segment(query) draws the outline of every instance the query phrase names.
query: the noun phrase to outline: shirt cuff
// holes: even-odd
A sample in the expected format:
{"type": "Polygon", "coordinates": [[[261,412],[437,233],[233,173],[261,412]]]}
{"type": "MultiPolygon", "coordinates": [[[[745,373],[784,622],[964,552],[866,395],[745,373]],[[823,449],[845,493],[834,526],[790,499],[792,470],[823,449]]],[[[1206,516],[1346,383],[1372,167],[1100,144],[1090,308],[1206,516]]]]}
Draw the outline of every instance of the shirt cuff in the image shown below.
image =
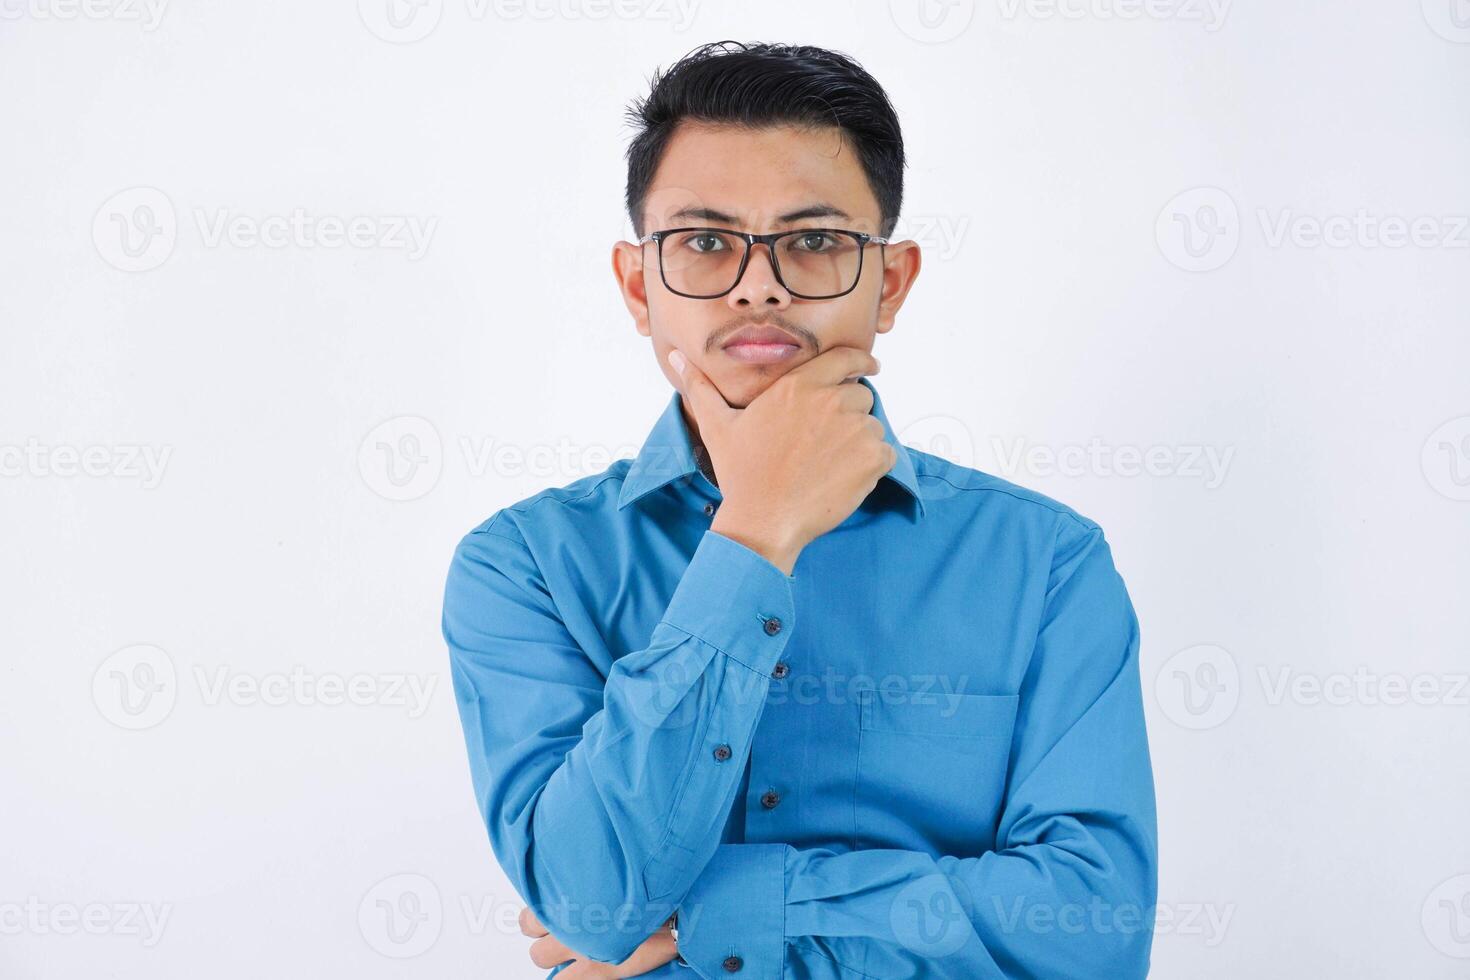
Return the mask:
{"type": "Polygon", "coordinates": [[[721,844],[678,907],[679,953],[696,974],[705,980],[783,980],[785,948],[785,861],[789,846],[783,843],[721,844]]]}
{"type": "Polygon", "coordinates": [[[707,643],[748,668],[768,676],[782,654],[795,623],[794,579],[754,550],[713,530],[706,530],[665,611],[662,621],[707,643]]]}

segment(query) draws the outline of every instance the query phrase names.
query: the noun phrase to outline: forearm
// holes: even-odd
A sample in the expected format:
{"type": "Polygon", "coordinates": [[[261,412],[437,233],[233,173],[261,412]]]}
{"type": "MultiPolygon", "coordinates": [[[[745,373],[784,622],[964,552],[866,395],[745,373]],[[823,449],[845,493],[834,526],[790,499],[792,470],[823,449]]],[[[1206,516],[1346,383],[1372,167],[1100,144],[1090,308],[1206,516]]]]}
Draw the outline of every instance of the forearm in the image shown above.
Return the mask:
{"type": "Polygon", "coordinates": [[[497,639],[455,643],[455,681],[483,818],[497,855],[512,882],[547,928],[574,948],[596,959],[619,962],[660,926],[717,848],[769,690],[770,676],[795,619],[788,576],[740,544],[712,533],[703,539],[645,648],[618,658],[601,689],[601,707],[590,711],[591,690],[579,691],[580,699],[528,703],[509,673],[528,657],[551,657],[551,648],[534,642],[539,620],[528,615],[503,616],[494,624],[497,639]],[[580,735],[542,741],[545,732],[566,729],[581,716],[580,735]],[[552,704],[564,717],[545,716],[552,704]]]}
{"type": "MultiPolygon", "coordinates": [[[[801,850],[782,844],[723,844],[680,906],[680,952],[698,974],[711,980],[724,975],[724,961],[733,954],[742,958],[740,976],[770,980],[796,975],[813,980],[852,980],[862,976],[896,980],[996,980],[1040,976],[1102,976],[1122,980],[1147,976],[1155,889],[1149,861],[1097,861],[1092,837],[1087,844],[1040,844],[966,858],[885,849],[838,853],[823,849],[801,850]]],[[[1117,853],[1127,855],[1132,848],[1119,839],[1117,853]]]]}

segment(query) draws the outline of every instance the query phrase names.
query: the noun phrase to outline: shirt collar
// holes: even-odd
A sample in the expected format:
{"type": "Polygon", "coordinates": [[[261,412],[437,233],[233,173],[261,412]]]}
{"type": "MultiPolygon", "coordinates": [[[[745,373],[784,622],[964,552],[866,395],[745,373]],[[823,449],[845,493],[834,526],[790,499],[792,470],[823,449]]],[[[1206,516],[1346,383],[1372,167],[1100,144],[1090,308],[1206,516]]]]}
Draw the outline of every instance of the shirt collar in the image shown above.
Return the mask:
{"type": "MultiPolygon", "coordinates": [[[[668,404],[649,434],[626,474],[618,501],[619,510],[648,494],[677,480],[691,476],[698,472],[691,438],[681,410],[682,395],[675,389],[668,404]]],[[[884,477],[899,485],[915,500],[918,516],[924,516],[924,503],[913,462],[908,449],[899,442],[884,411],[876,389],[868,378],[861,376],[858,380],[873,392],[873,406],[870,412],[882,423],[885,441],[894,448],[897,456],[896,462],[884,477]]]]}

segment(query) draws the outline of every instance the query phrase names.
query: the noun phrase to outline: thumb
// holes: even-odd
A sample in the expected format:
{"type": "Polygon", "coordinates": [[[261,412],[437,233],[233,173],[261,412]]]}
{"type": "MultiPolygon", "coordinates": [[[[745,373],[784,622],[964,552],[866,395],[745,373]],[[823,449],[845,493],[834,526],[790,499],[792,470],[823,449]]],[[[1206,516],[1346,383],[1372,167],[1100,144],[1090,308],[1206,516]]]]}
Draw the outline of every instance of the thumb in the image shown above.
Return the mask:
{"type": "Polygon", "coordinates": [[[668,359],[681,381],[680,390],[696,419],[702,426],[708,422],[721,423],[737,411],[728,404],[714,383],[681,352],[676,349],[669,351],[668,359]]]}

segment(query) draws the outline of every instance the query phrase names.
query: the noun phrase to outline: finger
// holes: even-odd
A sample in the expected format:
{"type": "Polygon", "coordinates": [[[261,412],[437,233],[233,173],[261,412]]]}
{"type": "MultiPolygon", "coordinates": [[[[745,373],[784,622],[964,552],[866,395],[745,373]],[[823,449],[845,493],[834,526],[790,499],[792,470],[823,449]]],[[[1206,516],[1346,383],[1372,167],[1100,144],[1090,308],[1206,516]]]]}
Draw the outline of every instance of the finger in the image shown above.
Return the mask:
{"type": "Polygon", "coordinates": [[[553,936],[548,935],[532,943],[529,950],[530,957],[536,966],[545,969],[550,969],[560,964],[577,957],[576,953],[553,936]]]}
{"type": "Polygon", "coordinates": [[[602,962],[583,958],[578,960],[556,975],[556,980],[615,980],[626,975],[619,972],[619,968],[602,962]]]}
{"type": "Polygon", "coordinates": [[[519,916],[519,927],[523,935],[533,938],[538,938],[548,935],[548,931],[540,922],[530,907],[526,906],[522,910],[519,916]]]}
{"type": "Polygon", "coordinates": [[[669,929],[662,929],[643,942],[630,957],[616,965],[580,958],[557,975],[559,980],[620,980],[642,976],[673,960],[677,954],[677,946],[669,929]]]}
{"type": "Polygon", "coordinates": [[[869,352],[849,346],[836,346],[826,350],[790,371],[785,377],[794,377],[817,384],[838,384],[850,377],[877,374],[880,367],[878,359],[869,352]]]}
{"type": "Polygon", "coordinates": [[[701,426],[707,423],[718,424],[734,414],[737,410],[730,406],[718,389],[692,361],[685,357],[682,373],[672,356],[670,360],[681,380],[681,393],[701,426]]]}
{"type": "Polygon", "coordinates": [[[870,414],[874,404],[874,396],[872,390],[862,384],[854,382],[853,384],[838,384],[837,389],[839,403],[843,409],[864,414],[870,414]]]}
{"type": "Polygon", "coordinates": [[[673,960],[677,953],[677,947],[670,931],[664,929],[651,936],[626,960],[619,964],[612,976],[620,978],[637,977],[650,972],[673,960]]]}

